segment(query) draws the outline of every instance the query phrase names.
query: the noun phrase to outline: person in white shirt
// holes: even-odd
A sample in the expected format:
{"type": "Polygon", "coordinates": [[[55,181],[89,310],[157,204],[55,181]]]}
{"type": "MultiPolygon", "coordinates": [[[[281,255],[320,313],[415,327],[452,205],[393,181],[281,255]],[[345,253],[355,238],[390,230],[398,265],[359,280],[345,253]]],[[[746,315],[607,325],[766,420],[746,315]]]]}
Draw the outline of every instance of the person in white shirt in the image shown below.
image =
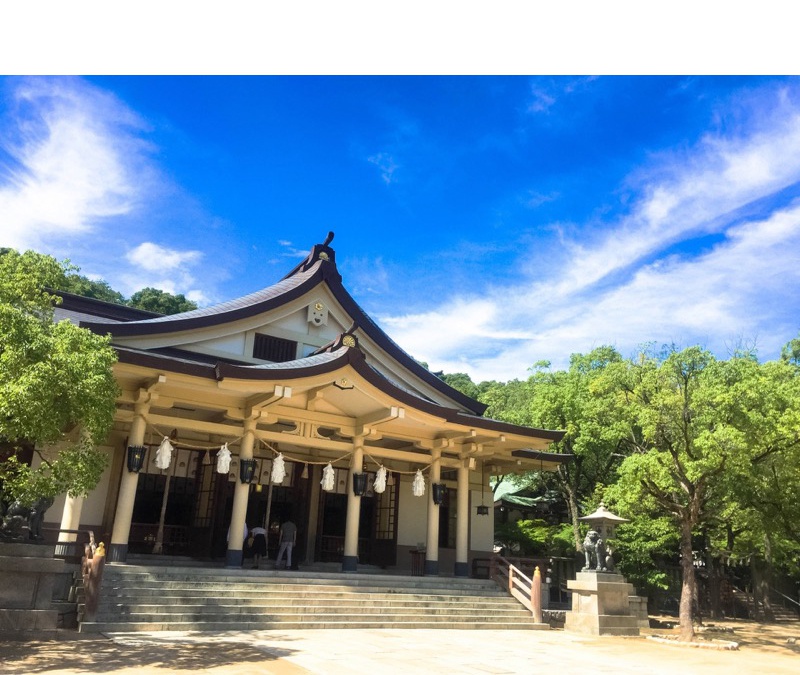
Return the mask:
{"type": "Polygon", "coordinates": [[[256,526],[250,532],[253,538],[252,551],[254,560],[253,569],[258,569],[262,557],[267,555],[267,538],[266,540],[267,531],[264,527],[256,526]]]}

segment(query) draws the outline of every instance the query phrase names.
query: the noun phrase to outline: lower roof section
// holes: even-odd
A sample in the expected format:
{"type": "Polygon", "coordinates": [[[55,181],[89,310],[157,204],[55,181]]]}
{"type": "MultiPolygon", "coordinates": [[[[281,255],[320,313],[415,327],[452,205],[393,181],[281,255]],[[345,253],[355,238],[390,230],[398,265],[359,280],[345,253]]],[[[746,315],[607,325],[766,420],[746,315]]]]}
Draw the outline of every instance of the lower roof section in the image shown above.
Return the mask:
{"type": "Polygon", "coordinates": [[[437,404],[403,389],[370,366],[359,348],[345,346],[291,362],[255,365],[204,362],[187,353],[181,356],[118,347],[117,377],[123,390],[121,419],[147,391],[155,395],[150,416],[162,427],[191,429],[221,437],[240,437],[244,419],[257,419],[256,435],[265,442],[284,443],[334,454],[350,452],[356,442],[376,456],[393,457],[407,462],[429,464],[434,456],[441,457],[442,465],[454,467],[466,461],[473,466],[489,463],[495,471],[508,473],[530,470],[553,470],[570,457],[547,451],[552,443],[562,439],[565,432],[532,428],[468,414],[437,404]]]}

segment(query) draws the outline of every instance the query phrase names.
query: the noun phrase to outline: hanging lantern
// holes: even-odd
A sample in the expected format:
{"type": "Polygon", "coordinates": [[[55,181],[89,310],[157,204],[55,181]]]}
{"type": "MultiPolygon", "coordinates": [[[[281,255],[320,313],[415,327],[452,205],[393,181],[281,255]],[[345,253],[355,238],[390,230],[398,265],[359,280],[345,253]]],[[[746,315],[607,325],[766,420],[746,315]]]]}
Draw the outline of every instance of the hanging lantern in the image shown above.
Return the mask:
{"type": "Polygon", "coordinates": [[[355,496],[362,496],[366,490],[367,478],[367,473],[352,473],[353,492],[355,496]]]}
{"type": "Polygon", "coordinates": [[[386,487],[387,477],[387,472],[384,466],[382,464],[377,471],[374,482],[373,487],[375,493],[380,494],[384,492],[386,487]]]}
{"type": "Polygon", "coordinates": [[[244,484],[248,484],[252,482],[254,476],[257,463],[257,460],[253,459],[241,459],[239,464],[240,474],[240,481],[244,484]]]}
{"type": "Polygon", "coordinates": [[[330,462],[323,468],[321,483],[323,491],[330,492],[335,489],[335,472],[330,462]]]}
{"type": "Polygon", "coordinates": [[[145,446],[128,446],[127,451],[127,465],[129,472],[135,472],[137,473],[141,471],[144,461],[146,450],[145,446]]]}
{"type": "Polygon", "coordinates": [[[155,463],[157,468],[162,470],[167,469],[170,465],[173,450],[173,446],[170,442],[169,437],[165,436],[164,437],[156,453],[155,463]]]}
{"type": "Polygon", "coordinates": [[[421,470],[418,469],[412,484],[412,491],[413,495],[418,497],[425,495],[425,482],[421,470]]]}
{"type": "Polygon", "coordinates": [[[286,474],[284,458],[280,452],[277,457],[273,460],[271,478],[272,483],[281,484],[284,479],[286,474]]]}
{"type": "Polygon", "coordinates": [[[439,505],[443,503],[446,492],[446,487],[444,483],[432,483],[432,497],[434,504],[439,505]]]}
{"type": "Polygon", "coordinates": [[[220,449],[217,454],[216,472],[222,474],[228,474],[230,469],[231,459],[231,453],[228,448],[228,444],[226,442],[220,449]]]}
{"type": "Polygon", "coordinates": [[[481,473],[481,504],[477,508],[477,515],[489,515],[489,507],[484,504],[484,495],[485,473],[485,462],[482,462],[481,473]]]}

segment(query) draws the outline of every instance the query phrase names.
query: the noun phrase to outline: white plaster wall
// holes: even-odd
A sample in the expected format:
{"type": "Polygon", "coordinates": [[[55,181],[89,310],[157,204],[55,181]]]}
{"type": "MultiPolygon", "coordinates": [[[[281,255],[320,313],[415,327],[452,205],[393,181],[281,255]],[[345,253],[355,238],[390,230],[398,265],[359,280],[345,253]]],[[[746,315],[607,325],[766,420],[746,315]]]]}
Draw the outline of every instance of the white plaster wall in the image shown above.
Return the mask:
{"type": "Polygon", "coordinates": [[[470,548],[472,551],[492,553],[494,544],[494,510],[490,497],[486,500],[489,507],[489,514],[485,516],[481,516],[477,515],[477,506],[481,504],[481,491],[472,491],[470,502],[470,514],[471,518],[470,527],[470,548]]]}
{"type": "Polygon", "coordinates": [[[428,492],[428,488],[426,484],[426,494],[421,497],[415,497],[412,492],[412,476],[403,477],[399,487],[398,532],[398,545],[415,547],[420,542],[426,542],[427,534],[427,507],[431,500],[428,492]]]}
{"type": "Polygon", "coordinates": [[[244,355],[245,345],[245,333],[239,333],[220,338],[195,342],[186,345],[187,348],[198,348],[202,350],[212,350],[216,352],[220,352],[227,353],[238,356],[244,355]]]}
{"type": "MultiPolygon", "coordinates": [[[[307,335],[309,331],[308,312],[307,307],[303,307],[302,309],[282,318],[270,325],[273,327],[279,327],[285,330],[307,335]]],[[[269,331],[269,326],[264,326],[264,332],[269,331]]]]}
{"type": "MultiPolygon", "coordinates": [[[[109,456],[108,466],[104,472],[97,486],[84,501],[80,519],[81,525],[93,525],[98,527],[102,525],[104,509],[111,477],[111,469],[113,448],[109,446],[101,446],[97,448],[109,456]]],[[[66,495],[58,496],[45,515],[45,522],[49,525],[60,526],[66,495]]],[[[35,454],[32,464],[35,468],[40,462],[35,454]]]]}

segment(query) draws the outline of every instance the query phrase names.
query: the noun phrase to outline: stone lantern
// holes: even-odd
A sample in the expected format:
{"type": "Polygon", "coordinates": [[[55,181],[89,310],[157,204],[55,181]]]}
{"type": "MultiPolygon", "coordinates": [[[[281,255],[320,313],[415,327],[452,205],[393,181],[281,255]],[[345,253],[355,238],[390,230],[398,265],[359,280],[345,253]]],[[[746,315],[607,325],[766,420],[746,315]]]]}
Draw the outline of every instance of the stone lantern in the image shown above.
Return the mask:
{"type": "Polygon", "coordinates": [[[586,563],[582,571],[578,572],[575,580],[568,581],[568,587],[572,592],[572,610],[566,613],[565,630],[574,632],[598,635],[638,635],[640,627],[648,627],[646,604],[646,599],[636,596],[634,587],[626,581],[622,575],[615,571],[613,559],[606,541],[613,536],[617,525],[629,521],[608,511],[602,502],[595,512],[579,519],[589,524],[590,528],[583,545],[586,563]]]}
{"type": "Polygon", "coordinates": [[[614,563],[611,549],[608,545],[608,540],[614,537],[615,529],[618,524],[630,521],[607,510],[602,500],[596,512],[578,519],[588,523],[590,528],[584,543],[584,549],[586,564],[582,571],[615,572],[614,563]]]}

